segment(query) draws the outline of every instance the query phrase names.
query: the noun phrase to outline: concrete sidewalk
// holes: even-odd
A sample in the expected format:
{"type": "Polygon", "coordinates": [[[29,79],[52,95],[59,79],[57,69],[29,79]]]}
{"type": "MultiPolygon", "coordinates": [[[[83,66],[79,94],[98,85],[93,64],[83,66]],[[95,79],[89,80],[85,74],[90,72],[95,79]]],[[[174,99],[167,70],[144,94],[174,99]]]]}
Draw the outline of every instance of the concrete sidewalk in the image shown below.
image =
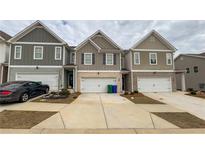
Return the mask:
{"type": "Polygon", "coordinates": [[[136,129],[132,128],[134,129],[0,129],[0,134],[205,134],[205,129],[136,129]]]}
{"type": "Polygon", "coordinates": [[[177,108],[183,110],[192,114],[200,118],[205,120],[205,99],[194,97],[186,95],[185,94],[184,92],[175,92],[171,93],[143,93],[147,96],[165,103],[177,108]]]}

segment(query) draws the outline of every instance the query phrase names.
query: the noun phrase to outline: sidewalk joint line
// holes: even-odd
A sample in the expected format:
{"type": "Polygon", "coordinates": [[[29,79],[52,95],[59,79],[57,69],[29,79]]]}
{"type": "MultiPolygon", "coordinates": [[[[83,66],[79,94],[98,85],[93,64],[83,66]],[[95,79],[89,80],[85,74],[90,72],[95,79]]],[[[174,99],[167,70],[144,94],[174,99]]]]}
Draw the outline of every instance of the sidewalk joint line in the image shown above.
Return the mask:
{"type": "Polygon", "coordinates": [[[149,113],[150,116],[154,129],[156,129],[153,119],[150,112],[149,113]]]}
{"type": "Polygon", "coordinates": [[[108,125],[106,116],[104,108],[101,97],[101,95],[99,96],[100,98],[100,102],[103,112],[106,125],[106,126],[108,130],[108,125]]]}
{"type": "Polygon", "coordinates": [[[64,128],[65,130],[66,127],[64,121],[60,112],[59,110],[58,112],[61,118],[64,128]]]}

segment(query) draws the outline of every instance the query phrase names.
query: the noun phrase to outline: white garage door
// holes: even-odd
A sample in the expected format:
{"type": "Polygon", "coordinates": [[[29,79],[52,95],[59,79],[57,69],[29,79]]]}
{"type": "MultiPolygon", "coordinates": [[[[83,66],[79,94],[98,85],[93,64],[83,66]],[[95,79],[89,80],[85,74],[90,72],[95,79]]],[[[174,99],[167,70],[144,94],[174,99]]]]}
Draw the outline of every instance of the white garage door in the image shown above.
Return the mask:
{"type": "Polygon", "coordinates": [[[138,90],[141,92],[170,92],[172,89],[171,79],[170,77],[154,78],[143,77],[145,78],[140,77],[142,78],[138,78],[138,90]]]}
{"type": "Polygon", "coordinates": [[[42,82],[42,84],[48,84],[50,86],[50,90],[58,90],[58,74],[28,74],[18,73],[16,76],[16,80],[27,81],[31,81],[42,82]]]}
{"type": "Polygon", "coordinates": [[[116,85],[117,83],[116,78],[81,78],[81,92],[107,92],[107,85],[116,85]]]}

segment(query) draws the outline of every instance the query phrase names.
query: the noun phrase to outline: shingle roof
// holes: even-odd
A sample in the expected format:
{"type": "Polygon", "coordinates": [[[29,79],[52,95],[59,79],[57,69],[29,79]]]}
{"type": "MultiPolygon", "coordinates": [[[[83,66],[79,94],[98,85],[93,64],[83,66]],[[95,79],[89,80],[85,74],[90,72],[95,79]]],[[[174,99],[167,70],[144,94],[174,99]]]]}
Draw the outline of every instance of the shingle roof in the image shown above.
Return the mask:
{"type": "Polygon", "coordinates": [[[12,37],[10,35],[0,30],[0,37],[1,37],[6,40],[6,41],[10,39],[12,37]]]}

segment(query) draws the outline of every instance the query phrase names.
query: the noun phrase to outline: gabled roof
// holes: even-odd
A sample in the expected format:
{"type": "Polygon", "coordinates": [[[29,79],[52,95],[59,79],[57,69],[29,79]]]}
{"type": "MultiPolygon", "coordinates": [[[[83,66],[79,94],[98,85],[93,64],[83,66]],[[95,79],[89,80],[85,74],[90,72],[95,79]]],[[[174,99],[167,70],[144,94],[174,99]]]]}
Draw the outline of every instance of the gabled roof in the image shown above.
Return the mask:
{"type": "Polygon", "coordinates": [[[120,50],[124,50],[118,45],[109,37],[103,32],[100,30],[97,31],[90,36],[78,45],[75,49],[78,50],[79,49],[88,42],[89,42],[99,51],[102,49],[91,39],[95,36],[101,34],[105,39],[116,47],[120,50]]]}
{"type": "Polygon", "coordinates": [[[10,39],[12,37],[10,35],[0,30],[0,39],[3,39],[1,40],[6,41],[10,39]]]}
{"type": "Polygon", "coordinates": [[[148,38],[150,36],[153,34],[169,48],[174,51],[178,50],[170,43],[169,42],[168,40],[167,40],[159,34],[156,30],[153,30],[146,35],[144,37],[131,47],[131,49],[134,49],[135,48],[148,38]]]}
{"type": "Polygon", "coordinates": [[[34,29],[35,29],[36,26],[43,26],[47,32],[48,32],[54,37],[62,43],[64,44],[68,44],[56,34],[44,24],[40,21],[38,20],[36,21],[24,29],[18,33],[8,41],[10,42],[14,42],[18,40],[27,34],[34,29]]]}

